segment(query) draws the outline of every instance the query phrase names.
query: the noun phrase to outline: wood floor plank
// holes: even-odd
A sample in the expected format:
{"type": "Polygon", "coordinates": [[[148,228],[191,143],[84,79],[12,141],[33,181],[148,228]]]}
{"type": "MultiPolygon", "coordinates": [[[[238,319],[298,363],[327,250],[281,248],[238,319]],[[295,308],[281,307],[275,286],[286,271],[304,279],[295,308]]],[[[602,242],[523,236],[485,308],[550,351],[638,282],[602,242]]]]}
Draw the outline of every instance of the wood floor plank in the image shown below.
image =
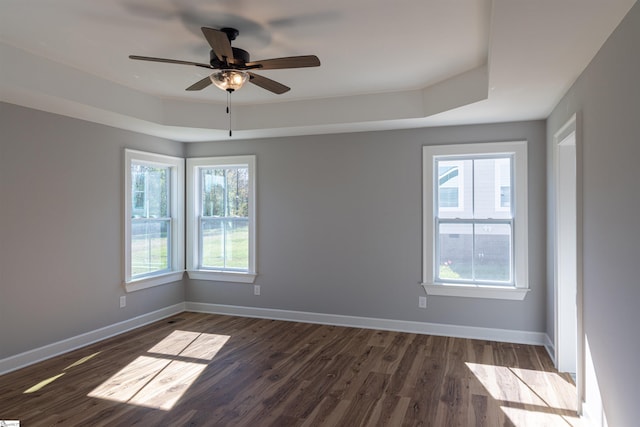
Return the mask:
{"type": "Polygon", "coordinates": [[[340,353],[333,358],[332,363],[328,364],[323,371],[318,373],[317,378],[310,380],[308,385],[299,399],[293,401],[283,410],[287,413],[298,418],[307,418],[322,398],[344,374],[347,369],[354,363],[354,357],[349,354],[340,353]]]}
{"type": "Polygon", "coordinates": [[[344,416],[340,420],[339,425],[349,426],[358,425],[367,425],[378,400],[382,397],[389,380],[389,375],[375,372],[369,372],[365,379],[362,383],[350,404],[344,416]]]}
{"type": "Polygon", "coordinates": [[[575,386],[567,375],[557,373],[543,347],[405,333],[186,312],[0,377],[0,419],[18,419],[26,426],[64,425],[69,426],[301,426],[496,426],[579,425],[575,404],[575,386]]]}

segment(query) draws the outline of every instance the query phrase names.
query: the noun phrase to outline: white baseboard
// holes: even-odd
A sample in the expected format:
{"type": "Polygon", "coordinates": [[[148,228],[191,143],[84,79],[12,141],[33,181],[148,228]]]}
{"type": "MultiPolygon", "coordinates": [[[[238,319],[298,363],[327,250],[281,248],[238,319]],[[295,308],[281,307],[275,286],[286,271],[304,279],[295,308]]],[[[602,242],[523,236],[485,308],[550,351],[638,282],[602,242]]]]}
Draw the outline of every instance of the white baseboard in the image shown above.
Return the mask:
{"type": "Polygon", "coordinates": [[[555,355],[555,346],[554,344],[548,335],[549,334],[544,334],[545,338],[545,341],[544,346],[547,352],[553,363],[553,365],[557,367],[555,355]]]}
{"type": "Polygon", "coordinates": [[[285,310],[191,302],[184,302],[70,338],[0,360],[0,375],[4,374],[111,337],[185,311],[290,321],[403,332],[455,337],[544,346],[553,359],[553,345],[547,333],[454,325],[352,316],[285,310]]]}
{"type": "Polygon", "coordinates": [[[362,328],[445,336],[496,341],[523,344],[546,346],[550,340],[546,333],[465,326],[374,318],[327,314],[274,309],[191,302],[186,302],[186,311],[270,319],[362,328]]]}
{"type": "Polygon", "coordinates": [[[139,316],[79,335],[25,352],[0,360],[0,375],[7,373],[50,358],[85,346],[96,342],[171,316],[185,311],[185,303],[180,303],[156,311],[139,316]]]}

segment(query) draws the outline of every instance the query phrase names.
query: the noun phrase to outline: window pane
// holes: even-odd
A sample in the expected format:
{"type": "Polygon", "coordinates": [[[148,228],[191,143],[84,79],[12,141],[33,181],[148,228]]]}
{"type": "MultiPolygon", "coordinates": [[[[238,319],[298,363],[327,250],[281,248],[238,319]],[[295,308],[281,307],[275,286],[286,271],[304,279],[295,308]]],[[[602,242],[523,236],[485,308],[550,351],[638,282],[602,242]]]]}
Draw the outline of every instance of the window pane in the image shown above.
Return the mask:
{"type": "Polygon", "coordinates": [[[203,219],[201,222],[201,268],[224,268],[224,225],[222,220],[214,219],[203,219]]]}
{"type": "Polygon", "coordinates": [[[167,201],[169,168],[154,168],[148,171],[148,217],[155,218],[166,218],[168,210],[167,201]]]}
{"type": "Polygon", "coordinates": [[[201,170],[202,194],[202,216],[217,217],[248,217],[248,198],[249,194],[248,177],[248,168],[237,167],[225,168],[205,168],[201,170]]]}
{"type": "Polygon", "coordinates": [[[248,230],[248,220],[241,219],[235,220],[226,221],[226,242],[225,251],[226,267],[234,269],[248,270],[248,241],[249,237],[248,230]]]}
{"type": "Polygon", "coordinates": [[[248,168],[235,168],[235,169],[227,171],[228,179],[227,193],[228,195],[227,199],[229,204],[227,216],[234,217],[248,217],[248,168]]]}
{"type": "Polygon", "coordinates": [[[201,170],[202,188],[202,206],[201,208],[203,216],[224,216],[225,208],[225,175],[223,169],[213,168],[209,168],[201,170]]]}
{"type": "Polygon", "coordinates": [[[511,224],[454,223],[439,223],[438,279],[445,280],[461,280],[498,282],[510,284],[512,280],[512,239],[511,224]]]}
{"type": "Polygon", "coordinates": [[[202,219],[201,224],[201,248],[202,257],[201,268],[228,269],[248,271],[249,261],[249,244],[248,219],[202,219]]]}
{"type": "Polygon", "coordinates": [[[510,208],[511,206],[511,187],[509,186],[501,186],[500,189],[500,207],[505,208],[510,208]]]}
{"type": "Polygon", "coordinates": [[[157,167],[133,162],[131,166],[131,172],[132,218],[164,218],[168,217],[169,208],[168,203],[169,181],[170,176],[168,167],[157,167]]]}
{"type": "Polygon", "coordinates": [[[144,173],[139,173],[137,170],[133,176],[133,201],[132,206],[135,212],[140,211],[144,209],[145,205],[145,182],[146,182],[144,173]]]}
{"type": "Polygon", "coordinates": [[[439,248],[437,261],[438,269],[438,279],[449,280],[463,279],[468,280],[472,280],[473,236],[473,224],[439,224],[438,236],[439,242],[439,248]]]}
{"type": "Polygon", "coordinates": [[[437,160],[436,164],[438,173],[437,179],[438,185],[437,197],[438,215],[441,218],[472,218],[472,204],[470,203],[472,194],[472,160],[468,159],[457,159],[455,160],[437,160]]]}
{"type": "Polygon", "coordinates": [[[484,158],[474,160],[474,218],[481,219],[493,218],[494,219],[506,219],[511,217],[510,203],[511,195],[511,158],[484,158]]]}
{"type": "Polygon", "coordinates": [[[133,220],[131,226],[131,273],[132,277],[143,275],[153,272],[165,270],[169,268],[168,247],[169,249],[170,224],[170,220],[133,220]]]}
{"type": "Polygon", "coordinates": [[[474,275],[476,280],[511,283],[512,252],[511,243],[512,242],[511,233],[511,224],[475,224],[475,238],[474,275]]]}
{"type": "Polygon", "coordinates": [[[204,268],[249,271],[249,239],[248,226],[249,204],[249,172],[248,167],[209,167],[201,169],[202,199],[200,268],[204,268]]]}
{"type": "Polygon", "coordinates": [[[459,203],[458,204],[459,196],[459,188],[445,188],[441,187],[439,190],[439,205],[442,209],[442,207],[449,207],[453,208],[458,207],[459,203]]]}

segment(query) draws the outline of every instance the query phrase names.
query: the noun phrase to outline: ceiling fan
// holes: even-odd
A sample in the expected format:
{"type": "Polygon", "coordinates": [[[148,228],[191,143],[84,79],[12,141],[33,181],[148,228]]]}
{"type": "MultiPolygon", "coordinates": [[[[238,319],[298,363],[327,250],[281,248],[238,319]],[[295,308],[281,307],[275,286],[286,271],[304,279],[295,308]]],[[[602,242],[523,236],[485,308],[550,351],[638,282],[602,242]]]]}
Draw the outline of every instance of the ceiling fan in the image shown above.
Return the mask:
{"type": "Polygon", "coordinates": [[[190,86],[185,90],[190,91],[202,90],[212,84],[230,93],[241,88],[247,81],[276,94],[282,94],[290,90],[290,88],[276,81],[254,73],[253,70],[265,70],[315,67],[321,65],[318,57],[314,55],[294,56],[252,61],[248,52],[242,49],[231,46],[231,41],[235,40],[239,33],[238,29],[230,28],[224,28],[218,29],[203,27],[201,29],[207,41],[211,47],[209,63],[204,63],[134,55],[130,55],[129,59],[188,65],[192,65],[217,71],[190,86]]]}

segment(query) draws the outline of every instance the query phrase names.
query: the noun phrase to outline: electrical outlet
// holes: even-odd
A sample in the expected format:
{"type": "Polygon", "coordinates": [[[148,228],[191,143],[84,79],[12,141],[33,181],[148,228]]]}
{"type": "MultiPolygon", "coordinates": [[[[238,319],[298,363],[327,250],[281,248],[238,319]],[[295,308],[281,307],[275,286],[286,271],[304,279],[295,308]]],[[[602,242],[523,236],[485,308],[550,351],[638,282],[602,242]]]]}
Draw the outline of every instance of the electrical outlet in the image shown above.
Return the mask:
{"type": "Polygon", "coordinates": [[[419,296],[419,308],[426,308],[427,299],[426,296],[419,296]]]}
{"type": "Polygon", "coordinates": [[[126,296],[120,296],[120,308],[122,308],[126,307],[126,296]]]}
{"type": "Polygon", "coordinates": [[[261,294],[261,290],[260,285],[254,285],[254,295],[256,295],[256,296],[261,294]]]}

